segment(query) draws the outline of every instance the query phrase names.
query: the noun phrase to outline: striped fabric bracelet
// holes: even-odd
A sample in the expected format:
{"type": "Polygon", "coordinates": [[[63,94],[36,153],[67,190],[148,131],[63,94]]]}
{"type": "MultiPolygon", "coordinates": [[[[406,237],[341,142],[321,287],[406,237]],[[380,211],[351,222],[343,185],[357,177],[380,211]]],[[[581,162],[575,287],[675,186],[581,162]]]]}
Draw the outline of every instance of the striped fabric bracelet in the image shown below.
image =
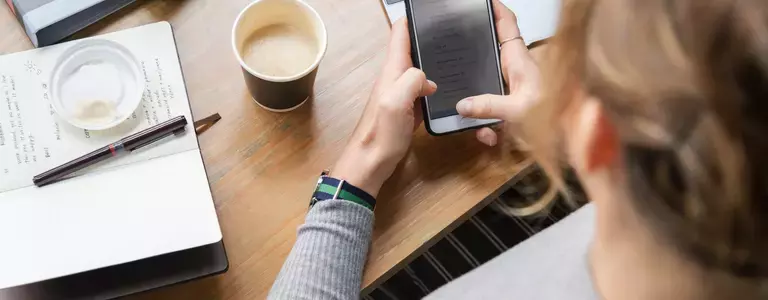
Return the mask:
{"type": "Polygon", "coordinates": [[[363,206],[373,211],[376,203],[375,198],[366,192],[344,181],[334,178],[326,176],[321,176],[318,182],[310,203],[310,208],[318,202],[332,199],[349,201],[363,206]]]}

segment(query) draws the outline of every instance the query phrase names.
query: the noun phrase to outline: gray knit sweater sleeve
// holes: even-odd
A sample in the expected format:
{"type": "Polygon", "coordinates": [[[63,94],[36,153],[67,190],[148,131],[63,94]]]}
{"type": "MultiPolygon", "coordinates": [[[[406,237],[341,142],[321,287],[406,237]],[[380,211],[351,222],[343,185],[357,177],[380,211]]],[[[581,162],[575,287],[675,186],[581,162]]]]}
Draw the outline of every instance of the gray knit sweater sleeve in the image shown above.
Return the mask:
{"type": "Polygon", "coordinates": [[[318,203],[309,210],[304,224],[299,227],[297,239],[276,280],[267,299],[359,299],[363,270],[371,238],[373,223],[373,213],[363,206],[343,200],[327,200],[318,203]]]}

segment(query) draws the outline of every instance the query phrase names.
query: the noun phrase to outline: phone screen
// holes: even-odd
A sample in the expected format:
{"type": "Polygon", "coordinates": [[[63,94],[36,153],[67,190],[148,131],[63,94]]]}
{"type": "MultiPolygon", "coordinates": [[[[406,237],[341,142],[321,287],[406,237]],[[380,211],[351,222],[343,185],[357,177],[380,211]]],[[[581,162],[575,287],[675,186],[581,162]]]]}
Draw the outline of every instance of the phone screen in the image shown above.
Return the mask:
{"type": "Polygon", "coordinates": [[[426,100],[430,119],[437,119],[458,114],[455,108],[458,101],[467,97],[486,93],[503,94],[499,70],[495,38],[488,0],[411,0],[411,11],[415,29],[415,36],[421,68],[429,79],[438,84],[438,91],[426,100]]]}

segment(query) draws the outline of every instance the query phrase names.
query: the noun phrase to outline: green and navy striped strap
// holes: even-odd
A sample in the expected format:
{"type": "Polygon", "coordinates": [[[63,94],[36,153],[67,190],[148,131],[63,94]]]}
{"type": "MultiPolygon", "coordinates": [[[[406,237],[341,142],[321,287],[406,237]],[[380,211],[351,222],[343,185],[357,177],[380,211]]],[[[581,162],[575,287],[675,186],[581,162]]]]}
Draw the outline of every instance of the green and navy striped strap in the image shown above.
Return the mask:
{"type": "Polygon", "coordinates": [[[315,191],[310,202],[310,207],[321,201],[335,199],[353,202],[363,206],[373,211],[376,203],[375,198],[366,192],[342,180],[326,176],[321,176],[319,180],[315,191]]]}

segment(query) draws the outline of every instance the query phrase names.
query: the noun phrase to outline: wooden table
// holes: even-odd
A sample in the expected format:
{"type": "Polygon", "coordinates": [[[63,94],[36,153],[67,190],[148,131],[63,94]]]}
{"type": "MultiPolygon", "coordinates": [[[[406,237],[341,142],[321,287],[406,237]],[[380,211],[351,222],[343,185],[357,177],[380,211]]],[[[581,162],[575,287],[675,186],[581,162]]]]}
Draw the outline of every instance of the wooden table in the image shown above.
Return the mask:
{"type": "MultiPolygon", "coordinates": [[[[190,299],[264,299],[294,242],[297,228],[305,216],[310,195],[320,171],[333,165],[360,115],[384,59],[389,30],[388,21],[377,0],[307,0],[320,14],[326,23],[329,34],[328,53],[319,68],[314,99],[299,109],[289,113],[272,113],[261,109],[252,102],[244,85],[238,64],[230,47],[230,31],[236,15],[250,1],[244,0],[157,0],[141,1],[87,29],[81,36],[114,31],[167,19],[174,27],[183,69],[194,115],[198,118],[217,112],[224,118],[199,138],[230,263],[230,270],[225,274],[143,294],[143,298],[190,299]]],[[[527,164],[522,157],[503,147],[487,148],[474,141],[474,135],[470,133],[434,138],[420,128],[416,134],[410,154],[384,187],[378,202],[374,235],[363,283],[364,293],[385,280],[400,266],[409,261],[499,193],[504,183],[527,164]]],[[[0,9],[0,53],[4,54],[32,48],[19,25],[7,9],[0,9]]]]}

